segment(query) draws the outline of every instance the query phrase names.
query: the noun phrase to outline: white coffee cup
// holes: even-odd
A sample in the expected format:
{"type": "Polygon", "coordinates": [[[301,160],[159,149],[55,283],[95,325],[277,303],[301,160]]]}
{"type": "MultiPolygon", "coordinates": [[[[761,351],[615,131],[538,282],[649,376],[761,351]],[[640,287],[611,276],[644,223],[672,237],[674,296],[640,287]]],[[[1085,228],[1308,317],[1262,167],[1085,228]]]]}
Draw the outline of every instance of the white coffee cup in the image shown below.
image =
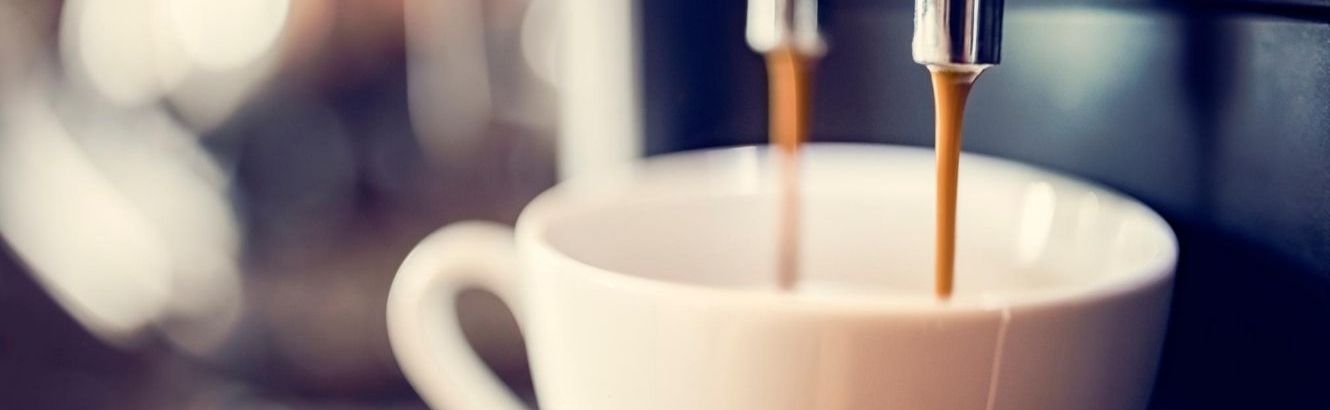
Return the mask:
{"type": "Polygon", "coordinates": [[[458,327],[453,297],[468,287],[492,291],[512,308],[526,339],[540,408],[557,410],[988,409],[1141,409],[1148,401],[1165,326],[1177,246],[1165,220],[1139,203],[1107,189],[1004,160],[966,154],[961,166],[956,289],[950,301],[937,300],[932,293],[933,151],[880,145],[812,144],[804,153],[801,281],[794,292],[776,290],[777,174],[762,147],[680,153],[650,159],[623,176],[570,181],[543,194],[523,211],[514,234],[497,224],[464,223],[442,229],[419,244],[402,265],[389,296],[388,323],[392,345],[406,376],[432,407],[454,410],[523,409],[524,405],[471,353],[458,327]]]}

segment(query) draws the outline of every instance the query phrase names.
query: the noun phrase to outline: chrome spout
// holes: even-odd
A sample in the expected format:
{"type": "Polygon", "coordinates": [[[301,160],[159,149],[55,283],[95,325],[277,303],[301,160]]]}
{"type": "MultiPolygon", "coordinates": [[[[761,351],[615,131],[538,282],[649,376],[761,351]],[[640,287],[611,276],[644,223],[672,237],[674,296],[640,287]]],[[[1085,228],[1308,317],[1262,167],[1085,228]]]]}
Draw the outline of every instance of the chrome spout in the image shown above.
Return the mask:
{"type": "Polygon", "coordinates": [[[998,64],[1000,60],[1004,0],[915,0],[914,32],[912,45],[914,61],[924,65],[937,66],[985,67],[998,64]]]}

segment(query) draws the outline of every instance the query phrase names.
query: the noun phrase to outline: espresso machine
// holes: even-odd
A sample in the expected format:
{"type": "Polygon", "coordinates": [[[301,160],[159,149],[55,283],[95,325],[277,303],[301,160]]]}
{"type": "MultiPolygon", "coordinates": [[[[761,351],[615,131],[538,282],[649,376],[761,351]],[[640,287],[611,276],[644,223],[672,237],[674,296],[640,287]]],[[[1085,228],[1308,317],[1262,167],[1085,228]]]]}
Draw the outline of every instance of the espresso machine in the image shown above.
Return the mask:
{"type": "MultiPolygon", "coordinates": [[[[0,195],[0,408],[424,408],[392,360],[381,312],[393,272],[413,244],[435,227],[466,218],[510,223],[524,203],[559,179],[609,172],[643,157],[704,148],[769,143],[767,70],[752,36],[753,0],[394,0],[379,2],[190,2],[0,1],[0,112],[0,187],[28,187],[33,195],[0,195]],[[117,247],[144,241],[92,241],[116,229],[164,233],[136,254],[117,247]],[[70,218],[70,207],[117,210],[70,218]],[[50,266],[80,273],[55,284],[50,266]],[[107,304],[130,308],[127,316],[108,316],[107,304]],[[196,314],[220,299],[223,314],[196,314]],[[90,319],[115,319],[110,327],[90,325],[90,319]],[[32,252],[34,242],[55,252],[32,252]]],[[[1164,216],[1178,234],[1181,252],[1167,331],[1151,409],[1330,409],[1330,150],[1330,0],[931,0],[764,0],[796,7],[765,15],[813,37],[820,52],[814,71],[809,141],[933,146],[933,100],[925,63],[990,65],[969,96],[963,149],[1077,176],[1138,198],[1164,216]],[[934,23],[922,38],[947,41],[917,44],[919,21],[934,23]],[[949,5],[944,14],[922,13],[917,4],[949,5]]],[[[458,304],[467,335],[497,375],[534,403],[518,331],[497,300],[478,293],[458,304]]]]}
{"type": "MultiPolygon", "coordinates": [[[[1001,30],[971,37],[1000,39],[1002,65],[987,70],[970,97],[963,150],[1012,159],[1088,179],[1138,198],[1163,214],[1178,233],[1181,252],[1167,334],[1151,408],[1330,408],[1330,348],[1330,189],[1330,17],[1330,3],[1324,0],[1142,1],[1123,2],[1012,0],[994,16],[1001,30]]],[[[560,94],[560,175],[603,172],[635,158],[687,150],[767,142],[767,87],[762,58],[745,38],[749,4],[735,1],[564,1],[562,49],[560,94]]],[[[928,75],[912,42],[919,12],[907,1],[825,0],[816,2],[816,27],[827,47],[814,72],[810,142],[863,142],[932,146],[933,114],[928,75]]],[[[983,0],[957,3],[952,18],[982,17],[983,0]]]]}

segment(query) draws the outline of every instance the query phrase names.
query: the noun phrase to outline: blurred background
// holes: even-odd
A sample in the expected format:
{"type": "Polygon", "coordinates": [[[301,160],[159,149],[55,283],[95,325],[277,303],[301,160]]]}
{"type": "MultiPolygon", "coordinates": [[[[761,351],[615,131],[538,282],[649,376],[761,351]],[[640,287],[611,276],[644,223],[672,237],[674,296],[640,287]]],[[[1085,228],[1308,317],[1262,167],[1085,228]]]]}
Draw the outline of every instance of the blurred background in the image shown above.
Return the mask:
{"type": "MultiPolygon", "coordinates": [[[[424,409],[395,366],[384,330],[384,301],[393,273],[411,245],[442,224],[466,218],[511,222],[528,199],[563,177],[606,171],[642,155],[766,141],[766,103],[763,62],[743,43],[744,1],[695,0],[3,0],[0,14],[0,407],[30,409],[424,409]]],[[[1142,199],[1166,217],[1181,236],[1182,256],[1153,408],[1330,408],[1330,156],[1330,0],[1008,0],[1003,65],[986,74],[971,98],[965,149],[1020,160],[1094,180],[1142,199]]],[[[812,140],[931,145],[931,95],[925,71],[910,61],[911,1],[823,0],[820,7],[830,51],[817,68],[812,140]]],[[[522,345],[509,313],[491,296],[473,292],[460,302],[468,337],[500,376],[533,401],[522,345]]]]}

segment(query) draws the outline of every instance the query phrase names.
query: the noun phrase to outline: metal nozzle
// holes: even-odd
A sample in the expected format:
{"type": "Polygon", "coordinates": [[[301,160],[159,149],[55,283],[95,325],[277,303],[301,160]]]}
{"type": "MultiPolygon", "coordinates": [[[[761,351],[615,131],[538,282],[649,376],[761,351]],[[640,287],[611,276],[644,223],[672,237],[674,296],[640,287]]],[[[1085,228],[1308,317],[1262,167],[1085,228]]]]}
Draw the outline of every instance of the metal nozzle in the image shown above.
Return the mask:
{"type": "Polygon", "coordinates": [[[747,18],[746,39],[750,47],[762,54],[784,46],[791,47],[801,54],[809,56],[820,56],[825,50],[825,45],[819,33],[816,0],[749,0],[747,18]]]}
{"type": "Polygon", "coordinates": [[[914,61],[927,65],[962,66],[985,66],[998,64],[1000,59],[1003,13],[1003,0],[915,0],[915,26],[912,46],[914,61]]]}

